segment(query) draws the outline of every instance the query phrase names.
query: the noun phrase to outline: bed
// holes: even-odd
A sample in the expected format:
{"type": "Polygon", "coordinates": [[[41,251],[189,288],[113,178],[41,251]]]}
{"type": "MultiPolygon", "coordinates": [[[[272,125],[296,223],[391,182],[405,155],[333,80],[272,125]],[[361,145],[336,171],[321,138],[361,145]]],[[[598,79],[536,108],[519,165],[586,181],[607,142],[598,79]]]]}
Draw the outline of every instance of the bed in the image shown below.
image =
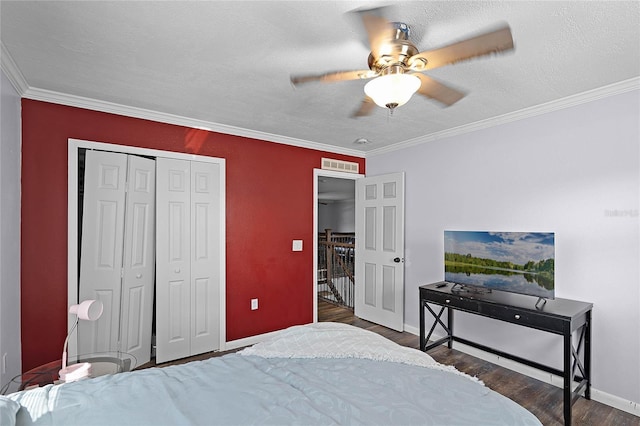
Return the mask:
{"type": "Polygon", "coordinates": [[[285,329],[262,342],[236,353],[180,365],[134,371],[59,385],[49,385],[0,397],[1,425],[36,425],[214,425],[288,424],[445,425],[541,425],[536,417],[513,401],[489,389],[477,379],[436,362],[426,353],[398,345],[373,332],[338,323],[317,323],[285,329]]]}

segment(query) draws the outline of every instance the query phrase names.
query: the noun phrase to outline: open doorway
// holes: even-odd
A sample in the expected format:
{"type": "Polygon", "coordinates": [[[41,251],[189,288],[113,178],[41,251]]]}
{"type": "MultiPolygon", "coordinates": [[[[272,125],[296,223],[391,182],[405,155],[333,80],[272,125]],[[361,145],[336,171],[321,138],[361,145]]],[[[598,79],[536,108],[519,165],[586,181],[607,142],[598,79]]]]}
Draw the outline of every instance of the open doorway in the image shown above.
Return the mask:
{"type": "Polygon", "coordinates": [[[355,231],[354,238],[356,245],[354,260],[355,268],[354,280],[357,284],[354,289],[354,314],[358,317],[401,332],[404,328],[404,198],[405,177],[403,172],[367,177],[360,175],[314,170],[314,257],[313,298],[314,320],[318,322],[318,234],[319,224],[318,220],[319,190],[320,179],[327,178],[349,179],[355,182],[354,212],[355,218],[355,231]]]}
{"type": "Polygon", "coordinates": [[[355,240],[356,236],[355,221],[355,180],[365,176],[355,174],[322,170],[314,170],[314,281],[313,285],[314,305],[314,321],[322,321],[318,314],[318,302],[334,304],[352,311],[354,298],[354,282],[355,240]]]}

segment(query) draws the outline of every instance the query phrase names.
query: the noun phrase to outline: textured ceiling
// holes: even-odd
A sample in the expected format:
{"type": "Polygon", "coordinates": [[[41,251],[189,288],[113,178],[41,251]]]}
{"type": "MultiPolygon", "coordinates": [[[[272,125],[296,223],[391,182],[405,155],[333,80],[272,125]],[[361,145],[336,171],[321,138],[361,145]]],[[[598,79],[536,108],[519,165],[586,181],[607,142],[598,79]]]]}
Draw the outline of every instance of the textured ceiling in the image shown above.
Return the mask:
{"type": "Polygon", "coordinates": [[[362,100],[364,81],[309,84],[295,88],[290,84],[290,75],[367,68],[368,51],[361,25],[351,10],[383,5],[377,2],[329,1],[194,1],[115,1],[109,2],[1,1],[0,39],[3,47],[3,70],[10,63],[25,85],[23,96],[69,103],[85,104],[128,108],[143,116],[147,112],[157,113],[158,119],[188,120],[216,130],[222,129],[295,144],[325,144],[337,152],[376,152],[482,123],[500,122],[502,118],[612,85],[637,87],[640,74],[640,3],[608,1],[524,1],[502,2],[459,1],[387,2],[386,17],[411,25],[414,41],[420,51],[441,46],[505,22],[511,26],[516,50],[506,54],[473,60],[433,70],[427,74],[468,93],[459,103],[445,109],[425,98],[415,97],[390,117],[385,109],[377,107],[373,115],[355,119],[349,117],[362,100]],[[370,145],[353,144],[357,138],[368,138],[370,145]]]}

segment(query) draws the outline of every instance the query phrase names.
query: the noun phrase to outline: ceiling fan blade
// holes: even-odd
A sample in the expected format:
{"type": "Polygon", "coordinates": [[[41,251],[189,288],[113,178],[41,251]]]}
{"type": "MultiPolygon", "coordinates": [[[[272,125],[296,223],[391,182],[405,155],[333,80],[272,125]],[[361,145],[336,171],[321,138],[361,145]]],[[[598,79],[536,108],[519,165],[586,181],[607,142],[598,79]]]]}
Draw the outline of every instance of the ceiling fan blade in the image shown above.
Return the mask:
{"type": "Polygon", "coordinates": [[[465,93],[450,87],[432,78],[422,74],[415,74],[421,81],[421,85],[418,91],[419,94],[437,101],[447,106],[451,106],[465,96],[465,93]]]}
{"type": "Polygon", "coordinates": [[[351,116],[351,118],[355,118],[370,115],[373,111],[375,109],[376,105],[370,97],[366,96],[362,101],[360,106],[358,110],[354,112],[351,116]]]}
{"type": "Polygon", "coordinates": [[[480,35],[433,50],[421,52],[409,58],[408,63],[410,68],[415,71],[420,71],[432,69],[492,53],[497,53],[513,49],[514,46],[511,31],[508,25],[504,25],[498,29],[484,33],[480,35]]]}
{"type": "Polygon", "coordinates": [[[365,29],[368,35],[370,49],[374,56],[377,56],[381,54],[382,48],[388,41],[393,39],[394,33],[395,31],[391,23],[384,17],[366,11],[362,13],[362,18],[365,29]]]}
{"type": "Polygon", "coordinates": [[[377,76],[377,73],[371,70],[355,70],[351,71],[339,71],[326,73],[317,75],[291,76],[291,82],[295,85],[311,82],[318,81],[326,83],[333,82],[364,79],[368,79],[377,76]]]}
{"type": "Polygon", "coordinates": [[[377,17],[377,23],[382,25],[383,21],[390,22],[390,17],[397,17],[400,13],[396,5],[387,4],[387,5],[371,8],[360,8],[350,11],[345,14],[350,24],[356,31],[356,33],[360,42],[372,50],[371,33],[377,33],[374,23],[373,27],[367,28],[367,24],[373,24],[371,18],[364,19],[364,15],[371,15],[377,17]]]}

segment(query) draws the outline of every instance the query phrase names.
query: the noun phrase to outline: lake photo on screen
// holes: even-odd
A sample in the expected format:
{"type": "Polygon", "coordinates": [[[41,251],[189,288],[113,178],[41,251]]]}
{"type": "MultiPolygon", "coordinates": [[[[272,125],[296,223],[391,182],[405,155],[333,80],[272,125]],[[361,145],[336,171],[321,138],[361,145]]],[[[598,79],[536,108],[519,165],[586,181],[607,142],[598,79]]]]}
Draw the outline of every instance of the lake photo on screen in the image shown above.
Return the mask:
{"type": "Polygon", "coordinates": [[[445,263],[445,281],[468,286],[482,287],[490,289],[525,294],[543,298],[554,298],[554,275],[555,243],[554,232],[499,232],[477,231],[445,231],[444,239],[445,263]]]}

